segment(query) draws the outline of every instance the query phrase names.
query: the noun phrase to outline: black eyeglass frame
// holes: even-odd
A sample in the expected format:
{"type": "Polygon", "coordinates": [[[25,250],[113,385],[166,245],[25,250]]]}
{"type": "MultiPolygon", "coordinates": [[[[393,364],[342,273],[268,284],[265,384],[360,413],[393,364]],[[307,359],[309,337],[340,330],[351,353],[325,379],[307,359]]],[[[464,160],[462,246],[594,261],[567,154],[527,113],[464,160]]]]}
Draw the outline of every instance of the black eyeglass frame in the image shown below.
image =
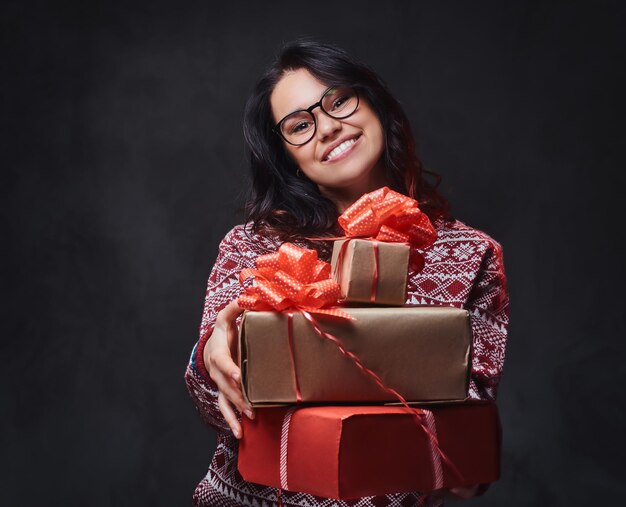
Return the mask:
{"type": "Polygon", "coordinates": [[[315,108],[320,107],[321,111],[325,113],[328,116],[334,119],[344,119],[349,117],[356,112],[360,104],[360,100],[358,92],[356,88],[352,86],[331,86],[321,96],[320,100],[307,108],[294,111],[290,113],[283,118],[272,128],[272,132],[278,135],[286,142],[294,146],[302,146],[312,140],[317,130],[317,121],[312,112],[315,108]],[[291,116],[301,112],[306,112],[310,114],[313,119],[314,124],[314,128],[310,138],[306,141],[302,143],[293,143],[286,139],[282,132],[281,126],[284,121],[291,116]],[[325,110],[322,103],[327,94],[332,90],[338,89],[339,88],[349,88],[354,92],[356,99],[356,105],[353,111],[344,116],[334,116],[325,110]]]}

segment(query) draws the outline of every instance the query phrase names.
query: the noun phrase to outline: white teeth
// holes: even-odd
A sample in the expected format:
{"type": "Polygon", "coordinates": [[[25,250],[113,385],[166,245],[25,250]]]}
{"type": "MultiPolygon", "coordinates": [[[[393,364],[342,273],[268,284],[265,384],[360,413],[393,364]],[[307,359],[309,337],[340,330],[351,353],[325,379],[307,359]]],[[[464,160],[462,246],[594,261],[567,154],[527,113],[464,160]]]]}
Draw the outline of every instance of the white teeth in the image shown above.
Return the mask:
{"type": "Polygon", "coordinates": [[[342,143],[338,146],[333,149],[326,158],[326,160],[330,160],[342,153],[349,147],[356,142],[356,139],[351,139],[342,143]]]}

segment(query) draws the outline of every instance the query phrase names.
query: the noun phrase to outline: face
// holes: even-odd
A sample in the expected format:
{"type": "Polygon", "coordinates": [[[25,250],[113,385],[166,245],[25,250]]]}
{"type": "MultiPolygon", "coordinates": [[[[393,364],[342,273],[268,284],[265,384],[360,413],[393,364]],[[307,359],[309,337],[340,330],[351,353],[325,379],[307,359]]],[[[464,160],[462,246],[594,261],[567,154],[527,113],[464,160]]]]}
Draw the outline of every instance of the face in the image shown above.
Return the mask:
{"type": "MultiPolygon", "coordinates": [[[[377,116],[366,101],[361,98],[357,110],[345,119],[334,119],[327,115],[318,107],[313,110],[317,126],[315,134],[309,142],[301,146],[294,146],[283,141],[284,147],[300,168],[303,173],[321,188],[346,190],[369,187],[368,182],[376,177],[380,169],[378,165],[384,150],[384,137],[381,124],[377,116]]],[[[276,123],[289,114],[300,109],[306,109],[319,100],[330,85],[319,81],[304,68],[285,73],[273,90],[270,100],[273,116],[276,123]]]]}

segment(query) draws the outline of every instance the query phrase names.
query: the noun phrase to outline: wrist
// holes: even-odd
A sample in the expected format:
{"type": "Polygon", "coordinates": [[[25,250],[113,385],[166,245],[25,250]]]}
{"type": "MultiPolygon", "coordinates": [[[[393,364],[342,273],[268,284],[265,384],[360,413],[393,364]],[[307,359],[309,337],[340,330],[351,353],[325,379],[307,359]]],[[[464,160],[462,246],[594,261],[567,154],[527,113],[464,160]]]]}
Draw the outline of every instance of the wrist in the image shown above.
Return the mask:
{"type": "Polygon", "coordinates": [[[211,380],[208,373],[209,363],[209,358],[207,354],[207,346],[208,342],[213,330],[211,326],[204,334],[203,334],[198,342],[195,354],[195,362],[196,370],[201,376],[207,380],[211,380]]]}
{"type": "Polygon", "coordinates": [[[204,343],[202,353],[204,368],[206,372],[210,375],[209,369],[210,367],[210,362],[208,352],[209,352],[208,347],[209,340],[207,339],[204,343]]]}

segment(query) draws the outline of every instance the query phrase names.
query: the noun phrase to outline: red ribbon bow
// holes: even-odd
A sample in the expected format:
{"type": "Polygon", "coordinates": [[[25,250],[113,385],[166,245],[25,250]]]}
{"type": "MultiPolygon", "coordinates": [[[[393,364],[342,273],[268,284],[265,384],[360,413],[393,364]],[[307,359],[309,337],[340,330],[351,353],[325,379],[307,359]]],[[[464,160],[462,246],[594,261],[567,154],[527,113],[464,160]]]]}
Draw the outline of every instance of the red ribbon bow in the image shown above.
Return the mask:
{"type": "Polygon", "coordinates": [[[338,219],[339,223],[349,237],[368,237],[379,241],[408,243],[417,248],[423,249],[433,244],[437,237],[437,233],[427,215],[420,210],[416,200],[389,189],[388,187],[383,187],[375,191],[365,194],[348,208],[338,219]]]}
{"type": "MultiPolygon", "coordinates": [[[[257,269],[247,268],[240,272],[240,284],[251,277],[255,277],[255,285],[247,287],[244,292],[237,300],[240,307],[250,310],[261,311],[275,310],[280,312],[287,311],[287,321],[289,350],[294,370],[294,385],[297,402],[301,402],[302,397],[295,367],[293,323],[293,310],[297,310],[306,318],[321,337],[326,337],[311,313],[325,314],[350,320],[355,320],[352,316],[336,307],[329,308],[337,303],[341,293],[339,284],[330,278],[331,268],[329,263],[319,260],[316,251],[302,248],[290,243],[283,243],[276,253],[259,256],[256,261],[257,269]]],[[[333,335],[328,335],[337,345],[343,353],[347,354],[340,342],[333,335]]]]}
{"type": "Polygon", "coordinates": [[[337,308],[327,308],[336,304],[341,294],[339,284],[330,278],[331,268],[329,263],[319,260],[316,251],[302,248],[290,243],[284,243],[276,253],[259,256],[256,262],[257,268],[247,268],[241,271],[240,276],[241,285],[249,278],[255,277],[255,285],[246,288],[245,292],[238,299],[238,305],[245,309],[258,311],[269,310],[283,311],[289,309],[304,310],[310,312],[327,314],[352,320],[353,317],[337,308]]]}
{"type": "Polygon", "coordinates": [[[424,266],[424,259],[422,255],[417,249],[426,249],[434,243],[437,237],[437,233],[428,216],[420,210],[416,200],[394,191],[385,186],[375,191],[365,194],[349,207],[338,219],[339,224],[344,230],[348,238],[362,237],[384,242],[404,243],[411,246],[410,266],[415,272],[419,272],[424,266]]]}

